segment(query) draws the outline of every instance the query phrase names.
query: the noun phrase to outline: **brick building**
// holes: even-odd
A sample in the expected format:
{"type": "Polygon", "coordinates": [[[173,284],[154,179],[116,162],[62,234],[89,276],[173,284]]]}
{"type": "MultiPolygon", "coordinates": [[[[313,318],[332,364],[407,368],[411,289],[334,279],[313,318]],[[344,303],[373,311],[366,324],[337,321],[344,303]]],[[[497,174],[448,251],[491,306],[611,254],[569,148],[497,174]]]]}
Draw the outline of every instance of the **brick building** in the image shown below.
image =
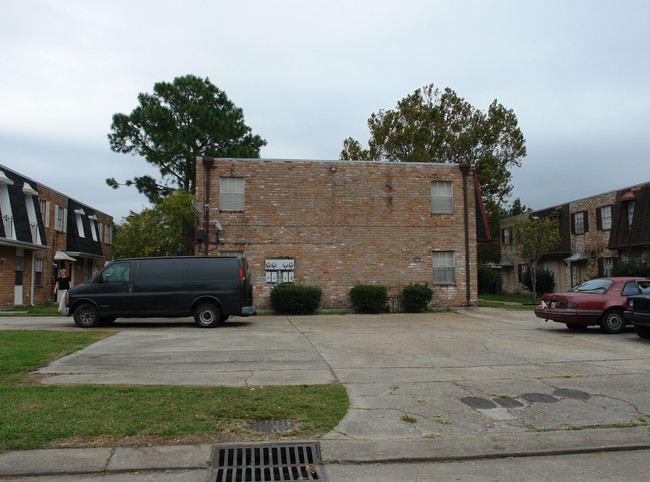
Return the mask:
{"type": "Polygon", "coordinates": [[[69,272],[74,286],[89,279],[95,269],[103,267],[106,260],[112,259],[112,217],[98,211],[0,165],[0,214],[2,218],[0,225],[0,309],[32,304],[43,304],[55,301],[53,293],[54,282],[59,270],[65,267],[69,272]]]}
{"type": "Polygon", "coordinates": [[[512,227],[520,218],[530,216],[558,218],[561,241],[556,249],[544,255],[540,266],[554,273],[557,291],[564,291],[589,278],[610,275],[614,264],[621,258],[638,258],[650,261],[650,182],[634,186],[589,197],[553,207],[501,220],[500,225],[501,233],[502,289],[509,293],[524,291],[521,281],[525,268],[512,244],[512,227]]]}
{"type": "Polygon", "coordinates": [[[467,165],[341,161],[319,161],[198,158],[196,166],[197,234],[196,254],[239,254],[247,257],[251,266],[255,287],[255,298],[260,308],[269,308],[269,292],[276,283],[287,282],[320,287],[323,291],[321,309],[349,308],[349,290],[356,284],[376,284],[388,288],[390,297],[395,295],[407,284],[425,283],[434,290],[433,306],[464,306],[477,304],[477,243],[490,240],[482,202],[473,169],[467,165]]]}

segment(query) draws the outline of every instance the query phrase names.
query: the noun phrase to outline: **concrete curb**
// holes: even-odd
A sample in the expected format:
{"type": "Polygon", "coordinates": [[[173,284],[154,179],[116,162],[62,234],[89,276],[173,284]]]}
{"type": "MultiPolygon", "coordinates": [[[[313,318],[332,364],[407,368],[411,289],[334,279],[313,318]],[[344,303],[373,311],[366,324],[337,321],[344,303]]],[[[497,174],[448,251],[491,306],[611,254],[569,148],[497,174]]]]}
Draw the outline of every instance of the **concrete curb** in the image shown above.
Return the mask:
{"type": "MultiPolygon", "coordinates": [[[[478,459],[570,454],[611,451],[650,449],[650,431],[646,426],[628,429],[589,429],[577,431],[512,433],[508,434],[443,436],[436,439],[338,440],[319,440],[323,464],[364,464],[442,462],[478,459]]],[[[122,473],[193,470],[207,471],[212,469],[212,455],[216,447],[233,444],[180,445],[174,446],[35,450],[0,454],[0,477],[21,476],[50,476],[68,474],[117,474],[122,473]]],[[[300,443],[300,441],[283,441],[289,443],[300,443]]]]}
{"type": "Polygon", "coordinates": [[[435,462],[548,455],[559,455],[607,451],[650,449],[650,431],[646,426],[627,429],[589,429],[570,431],[530,432],[486,435],[482,434],[451,436],[444,436],[434,439],[350,440],[320,440],[324,464],[350,464],[412,462],[435,462]]]}

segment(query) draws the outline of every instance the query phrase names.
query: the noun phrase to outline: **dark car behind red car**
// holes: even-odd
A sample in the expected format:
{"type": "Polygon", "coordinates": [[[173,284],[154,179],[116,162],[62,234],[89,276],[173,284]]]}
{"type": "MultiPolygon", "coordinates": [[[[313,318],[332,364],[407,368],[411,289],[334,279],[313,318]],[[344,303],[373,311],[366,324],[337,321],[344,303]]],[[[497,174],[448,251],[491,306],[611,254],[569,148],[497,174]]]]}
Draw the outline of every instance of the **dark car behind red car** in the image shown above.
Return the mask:
{"type": "Polygon", "coordinates": [[[590,325],[599,325],[606,333],[621,333],[625,328],[626,322],[623,317],[628,296],[643,294],[650,294],[650,279],[637,277],[615,277],[592,279],[578,285],[567,292],[546,294],[542,296],[541,303],[535,310],[536,317],[563,323],[570,329],[584,329],[590,325]]]}

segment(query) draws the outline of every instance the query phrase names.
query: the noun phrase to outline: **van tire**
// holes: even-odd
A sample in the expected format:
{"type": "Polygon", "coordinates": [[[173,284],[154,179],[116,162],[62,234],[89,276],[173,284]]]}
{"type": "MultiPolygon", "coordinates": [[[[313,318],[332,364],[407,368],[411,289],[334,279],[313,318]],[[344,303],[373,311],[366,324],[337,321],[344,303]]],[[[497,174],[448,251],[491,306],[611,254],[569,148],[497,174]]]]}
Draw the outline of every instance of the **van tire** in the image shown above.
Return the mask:
{"type": "Polygon", "coordinates": [[[94,327],[99,325],[101,323],[99,315],[94,305],[90,303],[84,303],[75,309],[73,318],[77,326],[84,328],[94,327]]]}
{"type": "Polygon", "coordinates": [[[195,324],[203,328],[212,328],[217,326],[222,323],[222,317],[219,308],[212,303],[202,303],[195,309],[194,314],[195,324]]]}

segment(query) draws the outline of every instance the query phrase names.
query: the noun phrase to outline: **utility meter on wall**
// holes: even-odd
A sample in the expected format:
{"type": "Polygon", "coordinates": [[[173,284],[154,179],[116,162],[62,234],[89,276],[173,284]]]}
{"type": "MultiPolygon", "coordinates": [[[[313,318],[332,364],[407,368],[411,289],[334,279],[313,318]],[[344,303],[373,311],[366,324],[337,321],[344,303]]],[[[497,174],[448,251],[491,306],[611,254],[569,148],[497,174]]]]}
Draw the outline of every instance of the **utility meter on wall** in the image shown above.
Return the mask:
{"type": "Polygon", "coordinates": [[[269,259],[265,260],[266,283],[290,283],[294,281],[294,269],[295,263],[293,258],[279,258],[275,259],[269,259]]]}

